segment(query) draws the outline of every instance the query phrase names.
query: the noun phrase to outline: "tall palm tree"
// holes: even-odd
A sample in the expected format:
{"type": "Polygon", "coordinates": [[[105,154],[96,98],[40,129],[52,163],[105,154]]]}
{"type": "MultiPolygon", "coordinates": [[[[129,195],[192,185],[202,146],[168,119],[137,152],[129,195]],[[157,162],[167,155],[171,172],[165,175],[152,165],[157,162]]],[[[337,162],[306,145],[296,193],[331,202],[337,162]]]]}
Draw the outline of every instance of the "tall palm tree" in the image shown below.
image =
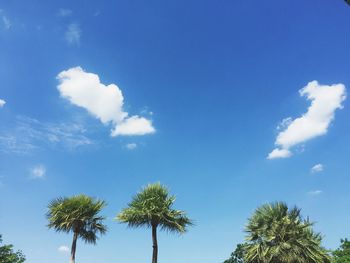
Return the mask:
{"type": "Polygon", "coordinates": [[[312,229],[313,224],[307,219],[303,219],[301,215],[301,210],[296,207],[290,209],[284,202],[277,202],[264,205],[258,208],[248,222],[246,228],[248,244],[246,248],[245,261],[249,263],[253,262],[264,263],[329,263],[331,262],[330,257],[325,249],[321,247],[321,237],[319,233],[314,233],[312,229]]]}
{"type": "Polygon", "coordinates": [[[142,189],[142,191],[135,195],[132,200],[128,205],[128,207],[124,209],[117,215],[116,219],[122,223],[126,223],[131,227],[147,227],[152,229],[153,252],[152,263],[157,263],[158,255],[157,228],[160,227],[161,230],[166,230],[172,232],[184,233],[187,229],[187,227],[193,224],[183,211],[173,209],[173,204],[175,200],[175,196],[170,196],[167,188],[159,183],[151,184],[142,189]]]}
{"type": "Polygon", "coordinates": [[[104,201],[95,199],[85,195],[77,195],[72,197],[57,198],[49,203],[48,208],[47,217],[49,222],[48,227],[60,232],[73,233],[73,240],[71,248],[71,257],[70,262],[75,263],[76,246],[78,238],[80,238],[87,243],[95,244],[98,238],[97,234],[106,234],[107,228],[103,223],[104,217],[99,215],[100,211],[104,208],[106,204],[104,201]]]}

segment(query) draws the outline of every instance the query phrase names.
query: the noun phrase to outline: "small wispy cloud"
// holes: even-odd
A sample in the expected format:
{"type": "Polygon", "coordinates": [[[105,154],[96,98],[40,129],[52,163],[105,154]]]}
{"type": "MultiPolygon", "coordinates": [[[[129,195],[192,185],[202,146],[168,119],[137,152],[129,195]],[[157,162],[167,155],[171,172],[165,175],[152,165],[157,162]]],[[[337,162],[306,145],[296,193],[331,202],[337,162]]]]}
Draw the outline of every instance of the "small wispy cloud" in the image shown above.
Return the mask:
{"type": "Polygon", "coordinates": [[[135,143],[128,143],[127,145],[126,143],[126,148],[129,150],[133,150],[137,148],[137,144],[135,143]]]}
{"type": "Polygon", "coordinates": [[[315,173],[322,172],[324,170],[324,166],[323,165],[319,163],[319,164],[314,165],[311,169],[311,173],[315,173]]]}
{"type": "Polygon", "coordinates": [[[309,190],[308,195],[314,196],[317,196],[323,193],[323,191],[321,190],[312,190],[314,191],[310,191],[309,190]]]}
{"type": "Polygon", "coordinates": [[[41,179],[45,177],[46,175],[46,170],[45,166],[41,165],[38,165],[36,166],[31,169],[30,170],[30,178],[35,179],[41,179]]]}
{"type": "Polygon", "coordinates": [[[6,128],[2,127],[0,130],[0,152],[7,153],[28,154],[35,150],[45,148],[53,148],[57,147],[72,150],[83,146],[95,144],[94,142],[86,136],[86,130],[82,125],[74,123],[51,123],[41,122],[35,119],[21,116],[17,116],[14,124],[9,124],[6,128]]]}
{"type": "Polygon", "coordinates": [[[59,252],[62,253],[66,254],[70,252],[70,251],[69,247],[65,245],[61,245],[58,249],[59,252]]]}
{"type": "Polygon", "coordinates": [[[11,23],[9,19],[5,16],[2,17],[2,18],[4,26],[6,30],[10,29],[11,25],[11,23]]]}
{"type": "Polygon", "coordinates": [[[96,17],[100,15],[101,14],[100,10],[98,10],[94,12],[93,16],[96,17]]]}
{"type": "Polygon", "coordinates": [[[2,99],[0,99],[0,108],[2,108],[6,103],[6,101],[2,99]]]}
{"type": "Polygon", "coordinates": [[[82,32],[80,27],[79,24],[75,23],[70,23],[72,24],[69,24],[65,33],[65,38],[68,44],[70,45],[74,45],[78,46],[80,45],[80,41],[82,32]]]}
{"type": "Polygon", "coordinates": [[[72,11],[72,10],[64,8],[60,8],[58,11],[58,16],[64,17],[71,16],[73,12],[72,11]]]}
{"type": "Polygon", "coordinates": [[[11,25],[12,26],[11,22],[8,17],[4,14],[4,10],[0,9],[0,17],[2,22],[3,28],[7,30],[10,29],[11,25]]]}

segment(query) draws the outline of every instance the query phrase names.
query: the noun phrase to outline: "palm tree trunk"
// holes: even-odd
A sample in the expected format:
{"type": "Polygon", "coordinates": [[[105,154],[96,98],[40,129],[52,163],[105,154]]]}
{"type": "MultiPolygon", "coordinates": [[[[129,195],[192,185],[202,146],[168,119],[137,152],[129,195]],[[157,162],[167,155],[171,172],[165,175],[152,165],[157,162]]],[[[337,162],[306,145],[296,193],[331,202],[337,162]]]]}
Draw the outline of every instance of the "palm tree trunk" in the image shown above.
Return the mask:
{"type": "Polygon", "coordinates": [[[71,250],[71,256],[70,263],[75,263],[75,256],[76,250],[76,246],[78,235],[76,232],[74,232],[72,245],[71,250]]]}
{"type": "Polygon", "coordinates": [[[158,254],[158,250],[157,235],[157,227],[156,225],[152,225],[152,236],[153,246],[153,250],[152,263],[157,263],[158,254]]]}

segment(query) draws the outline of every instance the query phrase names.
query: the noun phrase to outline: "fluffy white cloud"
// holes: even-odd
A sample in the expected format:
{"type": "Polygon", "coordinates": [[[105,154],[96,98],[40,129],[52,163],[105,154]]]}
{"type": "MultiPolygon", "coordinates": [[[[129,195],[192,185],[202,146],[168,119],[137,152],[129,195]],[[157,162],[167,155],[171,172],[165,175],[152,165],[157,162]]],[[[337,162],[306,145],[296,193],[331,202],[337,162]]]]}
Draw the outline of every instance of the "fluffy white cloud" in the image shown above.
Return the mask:
{"type": "Polygon", "coordinates": [[[137,144],[135,143],[128,143],[130,144],[126,144],[126,147],[128,150],[132,150],[137,148],[137,144]]]}
{"type": "Polygon", "coordinates": [[[34,167],[31,170],[31,178],[36,179],[44,178],[46,174],[46,168],[42,165],[38,165],[34,167]]]}
{"type": "Polygon", "coordinates": [[[0,99],[0,108],[2,108],[6,103],[6,101],[2,99],[0,99]]]}
{"type": "Polygon", "coordinates": [[[153,133],[155,132],[155,128],[152,126],[152,122],[144,117],[140,117],[136,115],[129,118],[127,118],[117,125],[111,134],[112,136],[125,135],[143,135],[153,133]]]}
{"type": "Polygon", "coordinates": [[[59,252],[64,253],[65,253],[65,254],[70,252],[70,250],[68,246],[63,245],[59,247],[58,250],[59,252]]]}
{"type": "Polygon", "coordinates": [[[324,168],[322,164],[318,164],[314,165],[311,169],[311,172],[314,173],[322,172],[324,168]]]}
{"type": "Polygon", "coordinates": [[[284,157],[288,157],[292,154],[287,154],[290,150],[291,147],[327,133],[330,124],[334,118],[335,111],[342,108],[342,103],[346,97],[346,90],[344,84],[335,84],[330,86],[324,85],[320,85],[317,81],[313,81],[299,91],[300,96],[305,96],[311,103],[307,112],[300,117],[293,120],[290,117],[285,119],[281,125],[286,127],[278,134],[275,143],[277,147],[268,155],[268,159],[271,159],[284,157]]]}
{"type": "Polygon", "coordinates": [[[60,82],[58,89],[62,97],[68,99],[73,104],[85,109],[104,124],[112,124],[114,127],[111,132],[111,136],[128,135],[142,135],[154,133],[155,129],[152,125],[151,121],[143,117],[137,115],[128,117],[128,113],[123,110],[124,98],[120,89],[115,84],[105,85],[101,83],[98,75],[86,72],[80,67],[76,67],[62,72],[56,77],[60,82]]]}
{"type": "Polygon", "coordinates": [[[80,43],[81,34],[81,30],[79,25],[75,23],[71,23],[73,24],[69,24],[67,29],[65,33],[65,38],[68,44],[73,45],[79,45],[80,43]]]}

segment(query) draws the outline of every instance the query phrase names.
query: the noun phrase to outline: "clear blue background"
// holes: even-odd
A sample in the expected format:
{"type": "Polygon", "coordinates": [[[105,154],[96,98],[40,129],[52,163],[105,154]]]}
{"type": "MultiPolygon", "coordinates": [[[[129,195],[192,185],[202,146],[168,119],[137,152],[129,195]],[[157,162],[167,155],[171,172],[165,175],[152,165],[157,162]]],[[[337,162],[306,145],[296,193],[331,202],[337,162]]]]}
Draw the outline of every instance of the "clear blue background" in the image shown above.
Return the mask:
{"type": "Polygon", "coordinates": [[[45,123],[82,122],[94,144],[71,150],[60,147],[48,147],[44,142],[28,154],[0,153],[0,231],[6,243],[12,243],[27,255],[28,263],[50,262],[55,263],[68,262],[68,256],[56,251],[61,244],[70,246],[71,236],[47,230],[45,216],[47,203],[55,197],[83,193],[106,199],[110,205],[104,210],[110,232],[100,240],[97,246],[78,244],[77,262],[91,263],[100,262],[145,263],[151,261],[151,238],[149,229],[132,230],[111,220],[142,186],[150,182],[162,181],[177,195],[176,207],[186,210],[197,224],[184,236],[161,233],[159,263],[220,262],[227,258],[237,243],[244,240],[244,223],[257,206],[268,201],[282,200],[302,208],[304,215],[317,222],[314,229],[323,233],[326,248],[336,248],[341,237],[350,237],[350,161],[350,100],[344,102],[344,109],[338,111],[327,135],[306,143],[304,152],[283,160],[266,160],[267,154],[273,149],[277,124],[287,116],[296,117],[307,110],[308,102],[299,97],[298,90],[314,79],[324,84],[342,83],[350,87],[350,7],[342,0],[273,0],[269,1],[235,0],[200,1],[182,0],[54,1],[18,1],[2,0],[0,7],[11,22],[10,29],[0,29],[0,97],[8,102],[0,111],[0,126],[2,132],[11,132],[19,115],[33,118],[45,123]],[[156,134],[134,138],[109,136],[109,127],[104,126],[83,110],[71,105],[58,96],[56,76],[60,71],[79,65],[87,71],[98,74],[104,84],[116,83],[125,96],[127,110],[136,115],[145,110],[152,111],[156,134]],[[70,23],[78,23],[82,32],[80,45],[68,45],[63,34],[70,23]],[[29,169],[38,164],[44,164],[48,172],[43,180],[29,180],[29,169]],[[324,172],[310,175],[310,168],[317,163],[325,164],[324,172]],[[61,17],[57,15],[60,8],[72,9],[72,16],[61,17]],[[138,148],[132,151],[125,149],[126,143],[138,143],[138,148]],[[312,190],[323,190],[322,194],[315,196],[307,195],[312,190]]]}

